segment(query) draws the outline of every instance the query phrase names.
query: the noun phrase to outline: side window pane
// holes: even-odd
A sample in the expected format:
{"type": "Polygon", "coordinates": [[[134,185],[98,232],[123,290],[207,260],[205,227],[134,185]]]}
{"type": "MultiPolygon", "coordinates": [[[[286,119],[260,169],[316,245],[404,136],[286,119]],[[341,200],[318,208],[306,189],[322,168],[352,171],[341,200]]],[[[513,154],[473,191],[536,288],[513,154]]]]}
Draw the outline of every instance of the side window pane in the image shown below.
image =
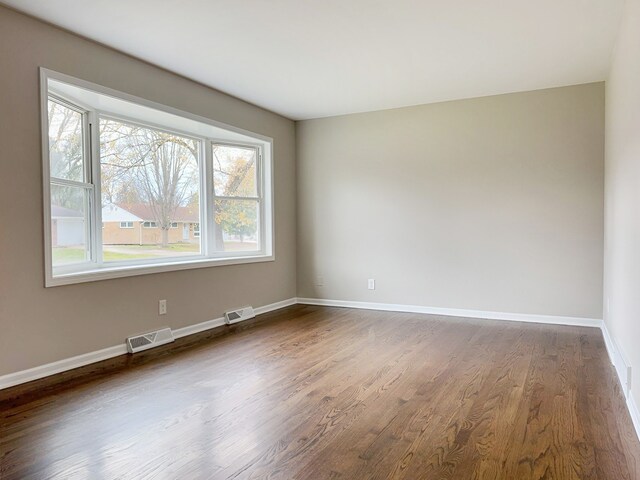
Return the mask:
{"type": "Polygon", "coordinates": [[[82,114],[54,101],[48,100],[48,109],[50,172],[51,177],[80,182],[84,181],[83,142],[83,118],[82,114]]]}
{"type": "Polygon", "coordinates": [[[90,260],[87,238],[88,214],[88,189],[81,187],[74,187],[51,184],[51,219],[52,261],[53,267],[84,262],[90,260]]]}
{"type": "Polygon", "coordinates": [[[102,217],[104,226],[102,238],[104,262],[196,255],[200,253],[200,238],[194,234],[191,224],[200,222],[199,141],[160,130],[103,118],[100,122],[102,217]],[[119,229],[120,222],[132,222],[133,228],[119,229]]]}
{"type": "Polygon", "coordinates": [[[216,240],[216,250],[228,252],[255,251],[260,250],[259,241],[259,202],[255,200],[216,199],[215,204],[216,240]]]}
{"type": "Polygon", "coordinates": [[[253,197],[257,197],[257,185],[256,150],[252,148],[214,144],[213,150],[214,187],[216,196],[230,196],[253,197]]]}

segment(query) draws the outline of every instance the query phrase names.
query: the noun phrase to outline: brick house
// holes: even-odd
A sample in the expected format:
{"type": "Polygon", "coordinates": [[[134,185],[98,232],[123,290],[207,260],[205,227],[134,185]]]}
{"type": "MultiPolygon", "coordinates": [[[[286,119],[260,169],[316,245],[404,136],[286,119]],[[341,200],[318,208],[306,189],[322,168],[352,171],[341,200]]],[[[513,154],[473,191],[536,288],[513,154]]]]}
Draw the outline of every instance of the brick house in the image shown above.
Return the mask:
{"type": "MultiPolygon", "coordinates": [[[[162,233],[150,207],[143,204],[129,204],[125,205],[107,204],[102,208],[103,236],[103,245],[149,245],[160,244],[162,240],[162,233]]],[[[199,226],[199,210],[195,207],[177,207],[169,232],[169,243],[195,243],[199,242],[200,231],[199,226]]]]}

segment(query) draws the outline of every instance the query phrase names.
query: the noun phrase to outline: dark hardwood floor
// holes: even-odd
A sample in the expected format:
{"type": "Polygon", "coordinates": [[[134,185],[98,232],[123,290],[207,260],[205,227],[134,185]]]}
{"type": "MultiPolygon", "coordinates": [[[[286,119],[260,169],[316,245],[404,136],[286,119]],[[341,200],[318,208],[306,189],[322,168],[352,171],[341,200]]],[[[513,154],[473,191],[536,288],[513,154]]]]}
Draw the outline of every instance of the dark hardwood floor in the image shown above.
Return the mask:
{"type": "Polygon", "coordinates": [[[640,448],[598,329],[593,329],[308,306],[295,306],[264,316],[261,321],[196,343],[174,345],[172,354],[168,348],[108,370],[108,364],[92,367],[94,374],[60,376],[61,386],[48,381],[3,392],[0,401],[0,479],[22,479],[330,479],[640,479],[640,448]]]}

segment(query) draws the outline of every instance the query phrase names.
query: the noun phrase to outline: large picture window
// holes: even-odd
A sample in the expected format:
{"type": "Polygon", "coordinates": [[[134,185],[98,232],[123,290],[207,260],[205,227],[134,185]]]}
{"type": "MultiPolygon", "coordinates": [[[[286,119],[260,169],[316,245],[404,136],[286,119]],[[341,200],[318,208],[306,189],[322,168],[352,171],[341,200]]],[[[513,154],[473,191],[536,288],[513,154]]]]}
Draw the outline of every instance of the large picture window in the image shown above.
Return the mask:
{"type": "Polygon", "coordinates": [[[171,229],[181,223],[200,220],[200,186],[199,169],[201,141],[170,132],[109,118],[101,117],[99,121],[100,151],[101,200],[103,206],[111,206],[113,211],[136,216],[145,230],[139,233],[133,232],[126,236],[115,236],[107,229],[102,236],[102,252],[105,263],[126,259],[134,260],[179,257],[201,254],[200,239],[186,238],[171,229]]]}
{"type": "Polygon", "coordinates": [[[211,121],[43,69],[43,110],[45,189],[47,272],[47,286],[171,270],[272,259],[271,140],[211,121]]]}

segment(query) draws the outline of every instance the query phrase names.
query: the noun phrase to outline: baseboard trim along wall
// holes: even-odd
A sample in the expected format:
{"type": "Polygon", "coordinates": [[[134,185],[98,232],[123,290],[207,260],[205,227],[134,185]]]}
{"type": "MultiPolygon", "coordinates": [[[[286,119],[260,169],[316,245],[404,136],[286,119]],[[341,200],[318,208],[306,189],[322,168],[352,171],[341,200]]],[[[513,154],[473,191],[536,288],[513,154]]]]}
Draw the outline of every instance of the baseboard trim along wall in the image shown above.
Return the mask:
{"type": "Polygon", "coordinates": [[[125,343],[118,345],[61,360],[29,369],[5,375],[0,378],[0,390],[70,370],[87,365],[109,359],[127,353],[127,349],[125,343]]]}
{"type": "MultiPolygon", "coordinates": [[[[419,313],[460,317],[528,322],[595,327],[601,327],[602,321],[598,319],[536,315],[445,308],[410,305],[363,302],[310,298],[293,298],[255,308],[256,315],[265,313],[296,304],[343,307],[375,310],[419,313]]],[[[0,390],[108,359],[128,353],[124,341],[123,344],[114,346],[36,367],[26,370],[5,375],[0,377],[0,390]]],[[[174,338],[180,338],[224,325],[224,317],[215,319],[184,327],[173,330],[174,338]]]]}
{"type": "MultiPolygon", "coordinates": [[[[18,372],[0,376],[0,390],[63,372],[122,355],[127,354],[127,349],[123,340],[123,344],[114,346],[65,359],[18,372]]],[[[180,338],[220,326],[225,324],[224,318],[220,317],[212,320],[173,330],[174,338],[180,338]]],[[[255,308],[256,315],[280,309],[297,303],[296,297],[255,308]]]]}
{"type": "MultiPolygon", "coordinates": [[[[180,338],[224,325],[225,321],[224,317],[219,317],[221,318],[214,319],[178,329],[172,330],[175,338],[180,338]]],[[[296,304],[298,299],[292,298],[260,307],[254,309],[255,314],[258,315],[266,313],[296,304]]]]}
{"type": "Polygon", "coordinates": [[[499,312],[445,308],[398,304],[379,303],[309,298],[298,298],[297,303],[301,304],[327,306],[343,307],[374,310],[416,313],[472,318],[551,324],[594,327],[601,327],[602,319],[564,316],[555,316],[499,312]]]}
{"type": "MultiPolygon", "coordinates": [[[[640,410],[631,392],[628,377],[628,362],[612,338],[602,319],[577,317],[541,315],[456,309],[410,305],[308,298],[292,298],[255,308],[256,316],[296,304],[341,307],[373,310],[428,314],[460,317],[561,325],[593,327],[601,329],[609,358],[616,371],[636,433],[640,439],[640,410]]],[[[124,343],[119,345],[62,360],[0,377],[0,390],[115,357],[128,353],[124,343]]],[[[173,330],[174,338],[180,338],[224,325],[224,317],[173,330]]]]}
{"type": "Polygon", "coordinates": [[[626,400],[626,404],[630,414],[638,439],[640,439],[640,410],[636,401],[631,391],[630,378],[629,363],[609,332],[605,322],[603,322],[601,327],[605,343],[610,360],[614,367],[620,383],[623,394],[626,400]]]}
{"type": "Polygon", "coordinates": [[[630,414],[638,439],[640,439],[640,411],[638,408],[638,404],[635,400],[632,394],[630,393],[627,398],[626,404],[630,414]]]}

